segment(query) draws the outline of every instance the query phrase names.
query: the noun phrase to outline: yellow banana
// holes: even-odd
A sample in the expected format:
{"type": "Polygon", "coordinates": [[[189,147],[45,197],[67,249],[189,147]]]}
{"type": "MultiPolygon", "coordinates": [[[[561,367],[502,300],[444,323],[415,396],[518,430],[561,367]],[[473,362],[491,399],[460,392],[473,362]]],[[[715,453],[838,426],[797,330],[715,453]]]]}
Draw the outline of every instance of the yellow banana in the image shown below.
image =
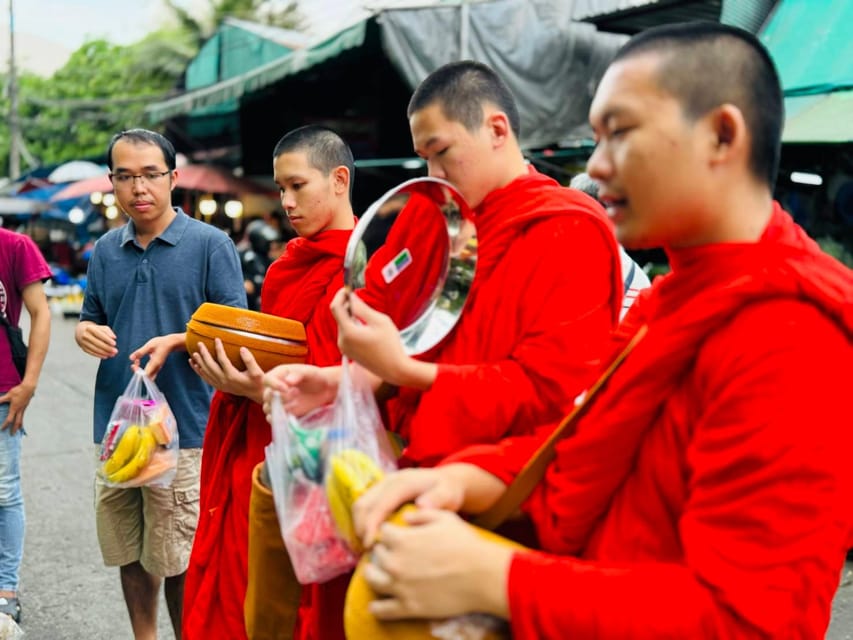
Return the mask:
{"type": "Polygon", "coordinates": [[[339,454],[346,463],[351,466],[363,486],[360,490],[359,496],[370,486],[382,478],[384,474],[377,464],[366,454],[359,450],[355,449],[345,449],[339,454]]]}
{"type": "Polygon", "coordinates": [[[102,464],[102,475],[107,476],[115,472],[128,463],[138,448],[141,436],[140,427],[134,424],[127,427],[109,458],[102,464]]]}
{"type": "Polygon", "coordinates": [[[382,478],[384,474],[369,456],[356,449],[345,449],[332,455],[325,484],[326,492],[331,514],[340,533],[354,551],[360,551],[360,543],[355,535],[352,519],[352,508],[355,501],[365,493],[370,486],[382,478]]]}
{"type": "Polygon", "coordinates": [[[139,427],[140,435],[139,443],[134,455],[129,462],[116,471],[106,477],[107,481],[111,483],[117,484],[129,481],[138,475],[148,464],[157,445],[156,439],[152,430],[146,427],[139,427]]]}
{"type": "Polygon", "coordinates": [[[332,480],[337,484],[342,497],[350,506],[371,486],[383,477],[383,473],[370,457],[356,449],[345,449],[333,455],[331,461],[332,480]]]}
{"type": "Polygon", "coordinates": [[[338,490],[338,486],[334,483],[327,483],[325,488],[331,514],[338,532],[352,550],[361,553],[361,547],[360,542],[355,534],[351,513],[350,505],[345,502],[338,490]]]}

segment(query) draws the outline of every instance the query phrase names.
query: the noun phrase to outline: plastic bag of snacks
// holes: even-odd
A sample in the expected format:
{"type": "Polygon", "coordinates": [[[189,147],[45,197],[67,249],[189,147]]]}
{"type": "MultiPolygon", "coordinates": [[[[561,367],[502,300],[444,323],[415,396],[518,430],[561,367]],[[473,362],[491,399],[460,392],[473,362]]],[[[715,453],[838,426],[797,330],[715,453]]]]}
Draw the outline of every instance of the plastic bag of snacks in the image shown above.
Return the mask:
{"type": "Polygon", "coordinates": [[[285,411],[277,395],[272,400],[272,440],[265,450],[272,491],[281,532],[297,580],[303,584],[327,581],[353,568],[358,560],[338,533],[332,520],[322,481],[323,472],[322,449],[328,432],[334,422],[334,405],[322,407],[298,419],[285,411]]]}
{"type": "Polygon", "coordinates": [[[278,398],[274,398],[272,408],[272,440],[266,451],[266,459],[282,536],[297,578],[302,583],[325,582],[352,569],[357,564],[359,547],[352,533],[351,506],[355,499],[385,471],[394,469],[394,456],[387,441],[372,391],[357,366],[344,361],[341,381],[335,402],[297,419],[284,410],[278,398]]]}
{"type": "Polygon", "coordinates": [[[143,486],[169,487],[175,475],[178,461],[178,433],[175,418],[163,394],[142,369],[137,369],[123,393],[116,401],[101,444],[97,475],[100,481],[109,486],[124,488],[143,486]]]}
{"type": "Polygon", "coordinates": [[[396,461],[380,416],[373,392],[361,367],[344,359],[341,379],[335,404],[335,426],[328,432],[324,446],[324,482],[330,510],[338,531],[355,553],[360,553],[363,549],[354,532],[351,509],[354,503],[371,485],[396,468],[396,461]]]}

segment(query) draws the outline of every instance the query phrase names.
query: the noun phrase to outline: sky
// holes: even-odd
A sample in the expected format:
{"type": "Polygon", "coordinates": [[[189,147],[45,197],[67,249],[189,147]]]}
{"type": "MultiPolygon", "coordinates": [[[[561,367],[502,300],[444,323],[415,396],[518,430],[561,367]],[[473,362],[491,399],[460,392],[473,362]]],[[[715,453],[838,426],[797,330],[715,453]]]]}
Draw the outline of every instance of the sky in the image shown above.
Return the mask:
{"type": "MultiPolygon", "coordinates": [[[[49,75],[64,64],[70,54],[88,40],[103,38],[116,44],[125,45],[138,41],[148,33],[161,27],[168,21],[169,12],[160,0],[11,0],[14,12],[16,59],[21,68],[45,75],[49,75]]],[[[307,20],[309,31],[316,33],[329,27],[332,20],[344,20],[356,16],[366,0],[300,0],[299,7],[307,20]]],[[[9,43],[9,0],[0,0],[0,63],[5,68],[8,63],[9,43]]],[[[209,0],[178,0],[178,4],[190,9],[201,10],[209,6],[209,0]]]]}
{"type": "MultiPolygon", "coordinates": [[[[159,3],[135,0],[128,2],[113,0],[13,0],[16,32],[33,34],[57,43],[73,51],[88,39],[105,38],[117,44],[128,44],[141,38],[152,29],[156,28],[166,14],[159,3]]],[[[8,26],[8,10],[3,23],[8,26]]],[[[7,5],[8,0],[4,0],[2,4],[7,5]]]]}
{"type": "MultiPolygon", "coordinates": [[[[49,75],[64,64],[70,54],[88,40],[102,38],[118,44],[130,44],[162,25],[167,12],[158,1],[134,0],[127,2],[116,0],[11,0],[13,4],[16,61],[20,68],[44,75],[49,75]]],[[[8,64],[9,44],[9,0],[0,0],[2,11],[0,15],[0,58],[4,67],[8,64]]]]}

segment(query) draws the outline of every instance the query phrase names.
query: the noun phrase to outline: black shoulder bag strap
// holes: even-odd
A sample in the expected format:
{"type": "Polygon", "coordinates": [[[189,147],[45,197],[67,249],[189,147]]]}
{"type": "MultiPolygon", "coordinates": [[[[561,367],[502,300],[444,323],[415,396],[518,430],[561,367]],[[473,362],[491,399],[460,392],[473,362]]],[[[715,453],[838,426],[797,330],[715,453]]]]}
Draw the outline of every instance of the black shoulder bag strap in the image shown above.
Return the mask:
{"type": "Polygon", "coordinates": [[[4,325],[10,346],[13,362],[22,380],[26,371],[27,353],[27,346],[23,338],[23,334],[20,327],[12,325],[4,313],[0,313],[0,321],[4,325]]]}

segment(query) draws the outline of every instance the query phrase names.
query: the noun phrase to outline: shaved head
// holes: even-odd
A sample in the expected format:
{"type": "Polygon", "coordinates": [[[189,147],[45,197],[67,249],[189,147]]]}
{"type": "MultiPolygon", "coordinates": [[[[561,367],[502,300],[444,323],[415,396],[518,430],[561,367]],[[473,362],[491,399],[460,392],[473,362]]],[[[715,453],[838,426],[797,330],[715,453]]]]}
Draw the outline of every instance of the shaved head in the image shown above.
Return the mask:
{"type": "Polygon", "coordinates": [[[311,165],[325,175],[329,175],[332,170],[339,166],[343,166],[348,169],[352,180],[354,173],[354,160],[352,152],[347,143],[333,130],[319,125],[308,125],[293,130],[284,135],[275,146],[273,154],[273,160],[285,153],[300,152],[306,155],[311,165]]]}
{"type": "Polygon", "coordinates": [[[494,105],[507,116],[511,128],[517,139],[520,133],[520,118],[514,97],[507,86],[492,69],[481,63],[467,60],[447,64],[434,71],[418,86],[410,100],[407,111],[407,117],[411,118],[414,113],[437,103],[447,119],[461,124],[470,132],[476,131],[483,123],[484,113],[483,104],[488,103],[494,105]]]}
{"type": "Polygon", "coordinates": [[[636,56],[650,54],[662,56],[657,75],[660,87],[679,101],[686,117],[696,120],[723,104],[735,105],[743,115],[751,139],[750,168],[755,177],[773,189],[778,169],[784,113],[782,90],[776,69],[766,49],[752,34],[736,28],[712,22],[694,22],[661,26],[646,30],[631,38],[618,52],[614,62],[636,56]]]}

